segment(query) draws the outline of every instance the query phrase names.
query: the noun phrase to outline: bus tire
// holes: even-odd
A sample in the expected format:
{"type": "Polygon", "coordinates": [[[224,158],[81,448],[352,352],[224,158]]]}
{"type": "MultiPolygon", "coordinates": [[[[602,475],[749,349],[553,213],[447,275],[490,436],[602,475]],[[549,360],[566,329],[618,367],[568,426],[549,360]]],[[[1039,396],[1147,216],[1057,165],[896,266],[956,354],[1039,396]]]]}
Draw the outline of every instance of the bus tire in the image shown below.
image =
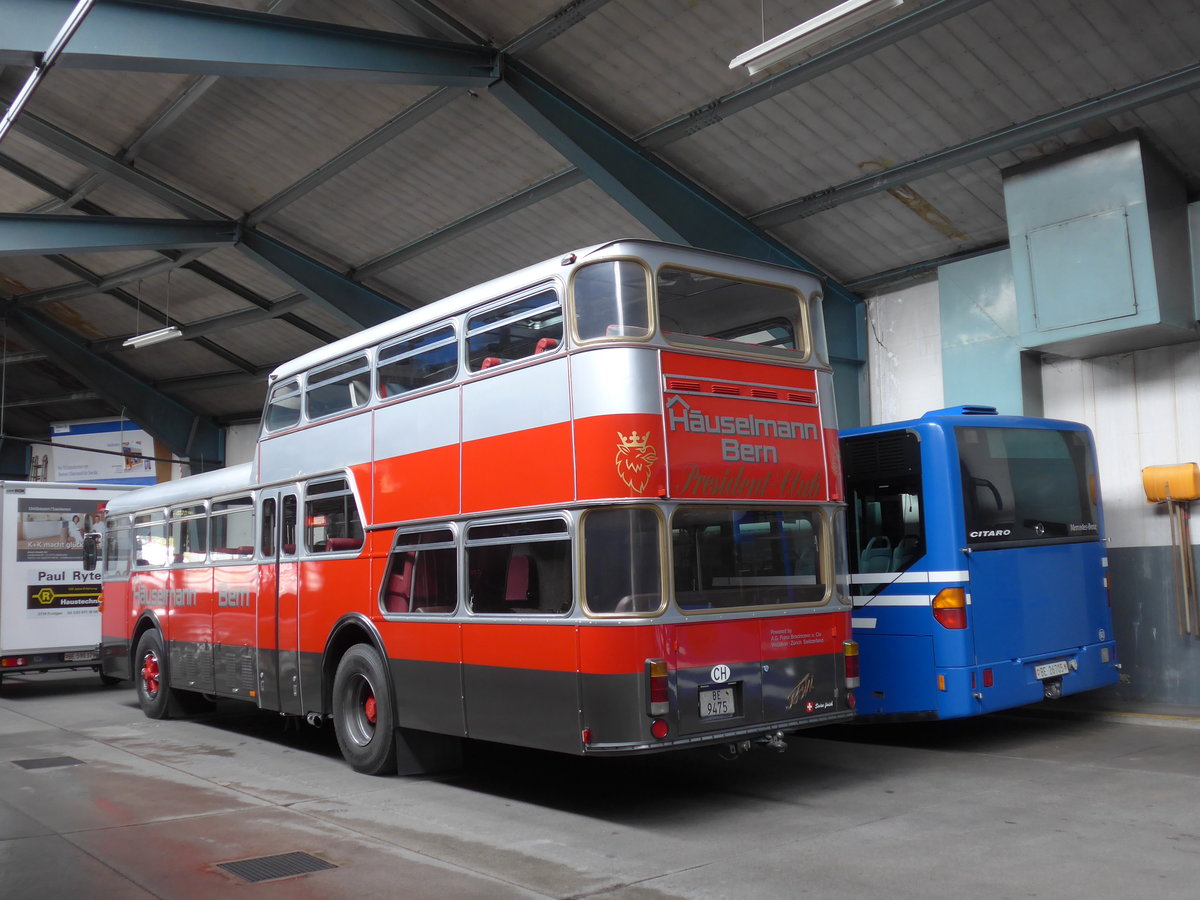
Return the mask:
{"type": "Polygon", "coordinates": [[[335,675],[332,700],[333,718],[337,740],[343,756],[355,771],[371,775],[391,774],[396,769],[396,740],[394,710],[390,678],[386,667],[378,652],[368,644],[356,644],[349,649],[340,661],[335,675]]]}
{"type": "Polygon", "coordinates": [[[170,718],[172,693],[169,683],[168,663],[161,634],[155,629],[149,629],[139,639],[135,655],[135,680],[139,705],[146,716],[155,719],[170,718]]]}

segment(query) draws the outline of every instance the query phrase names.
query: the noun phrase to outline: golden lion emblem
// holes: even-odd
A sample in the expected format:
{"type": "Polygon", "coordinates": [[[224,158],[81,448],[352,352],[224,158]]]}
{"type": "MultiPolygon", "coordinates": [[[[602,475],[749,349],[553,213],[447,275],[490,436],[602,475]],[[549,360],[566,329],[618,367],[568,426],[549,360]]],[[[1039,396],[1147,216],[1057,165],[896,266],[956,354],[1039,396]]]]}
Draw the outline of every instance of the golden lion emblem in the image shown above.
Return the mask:
{"type": "Polygon", "coordinates": [[[650,480],[653,464],[658,459],[655,449],[648,442],[650,435],[649,431],[641,435],[634,431],[628,437],[618,432],[618,440],[615,462],[619,477],[631,489],[639,493],[644,491],[650,480]]]}

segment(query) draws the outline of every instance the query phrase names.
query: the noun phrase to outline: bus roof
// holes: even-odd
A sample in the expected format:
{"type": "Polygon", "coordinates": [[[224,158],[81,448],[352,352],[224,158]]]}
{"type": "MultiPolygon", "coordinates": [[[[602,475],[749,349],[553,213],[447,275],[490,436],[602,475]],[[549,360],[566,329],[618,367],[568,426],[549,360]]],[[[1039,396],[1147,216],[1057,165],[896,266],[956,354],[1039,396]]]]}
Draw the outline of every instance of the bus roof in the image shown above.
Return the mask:
{"type": "Polygon", "coordinates": [[[580,265],[609,258],[640,257],[654,264],[668,258],[675,263],[711,269],[713,259],[721,259],[730,274],[740,273],[747,278],[785,283],[802,279],[822,284],[820,276],[793,268],[710,251],[644,239],[622,239],[568,251],[546,260],[466,289],[316,349],[278,366],[269,376],[269,385],[387,339],[457,315],[491,299],[500,298],[524,288],[547,282],[580,265]]]}
{"type": "Polygon", "coordinates": [[[1058,430],[1086,430],[1086,426],[1076,422],[1031,416],[999,415],[995,407],[980,405],[964,405],[929,411],[919,418],[839,430],[840,437],[848,437],[924,427],[959,427],[964,426],[1012,428],[1016,427],[1058,430]]]}
{"type": "Polygon", "coordinates": [[[180,503],[249,489],[251,485],[251,463],[245,463],[143,488],[126,493],[108,502],[107,515],[118,515],[140,510],[174,505],[180,503]]]}

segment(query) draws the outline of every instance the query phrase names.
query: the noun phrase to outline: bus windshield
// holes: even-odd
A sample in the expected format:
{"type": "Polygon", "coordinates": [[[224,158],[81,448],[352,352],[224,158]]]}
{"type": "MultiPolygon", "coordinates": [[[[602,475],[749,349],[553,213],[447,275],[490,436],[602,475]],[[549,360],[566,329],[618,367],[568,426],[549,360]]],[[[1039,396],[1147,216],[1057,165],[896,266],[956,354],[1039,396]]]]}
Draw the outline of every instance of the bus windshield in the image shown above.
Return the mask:
{"type": "Polygon", "coordinates": [[[1072,430],[978,427],[955,428],[961,467],[968,544],[978,547],[1017,542],[1054,542],[1066,540],[1097,540],[1099,535],[1094,466],[1085,433],[1072,430]]]}
{"type": "Polygon", "coordinates": [[[823,602],[827,587],[821,568],[822,525],[819,514],[809,509],[678,509],[673,517],[672,532],[675,597],[679,607],[687,611],[823,602]]]}

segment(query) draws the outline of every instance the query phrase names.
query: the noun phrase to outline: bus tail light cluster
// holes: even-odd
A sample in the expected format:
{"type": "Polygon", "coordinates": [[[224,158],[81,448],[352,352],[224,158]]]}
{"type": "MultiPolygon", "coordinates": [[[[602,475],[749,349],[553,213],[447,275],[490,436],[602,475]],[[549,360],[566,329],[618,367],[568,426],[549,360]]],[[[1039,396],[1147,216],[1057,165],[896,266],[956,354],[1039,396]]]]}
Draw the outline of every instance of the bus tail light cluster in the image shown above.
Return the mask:
{"type": "Polygon", "coordinates": [[[648,659],[646,664],[648,707],[648,714],[652,716],[659,716],[666,715],[669,710],[669,672],[666,661],[662,659],[648,659]]]}
{"type": "Polygon", "coordinates": [[[938,592],[932,603],[934,619],[945,628],[954,630],[965,629],[967,625],[965,589],[960,588],[946,588],[938,592]]]}
{"type": "Polygon", "coordinates": [[[843,643],[846,684],[847,688],[856,688],[860,686],[859,646],[856,641],[848,640],[843,643]]]}

